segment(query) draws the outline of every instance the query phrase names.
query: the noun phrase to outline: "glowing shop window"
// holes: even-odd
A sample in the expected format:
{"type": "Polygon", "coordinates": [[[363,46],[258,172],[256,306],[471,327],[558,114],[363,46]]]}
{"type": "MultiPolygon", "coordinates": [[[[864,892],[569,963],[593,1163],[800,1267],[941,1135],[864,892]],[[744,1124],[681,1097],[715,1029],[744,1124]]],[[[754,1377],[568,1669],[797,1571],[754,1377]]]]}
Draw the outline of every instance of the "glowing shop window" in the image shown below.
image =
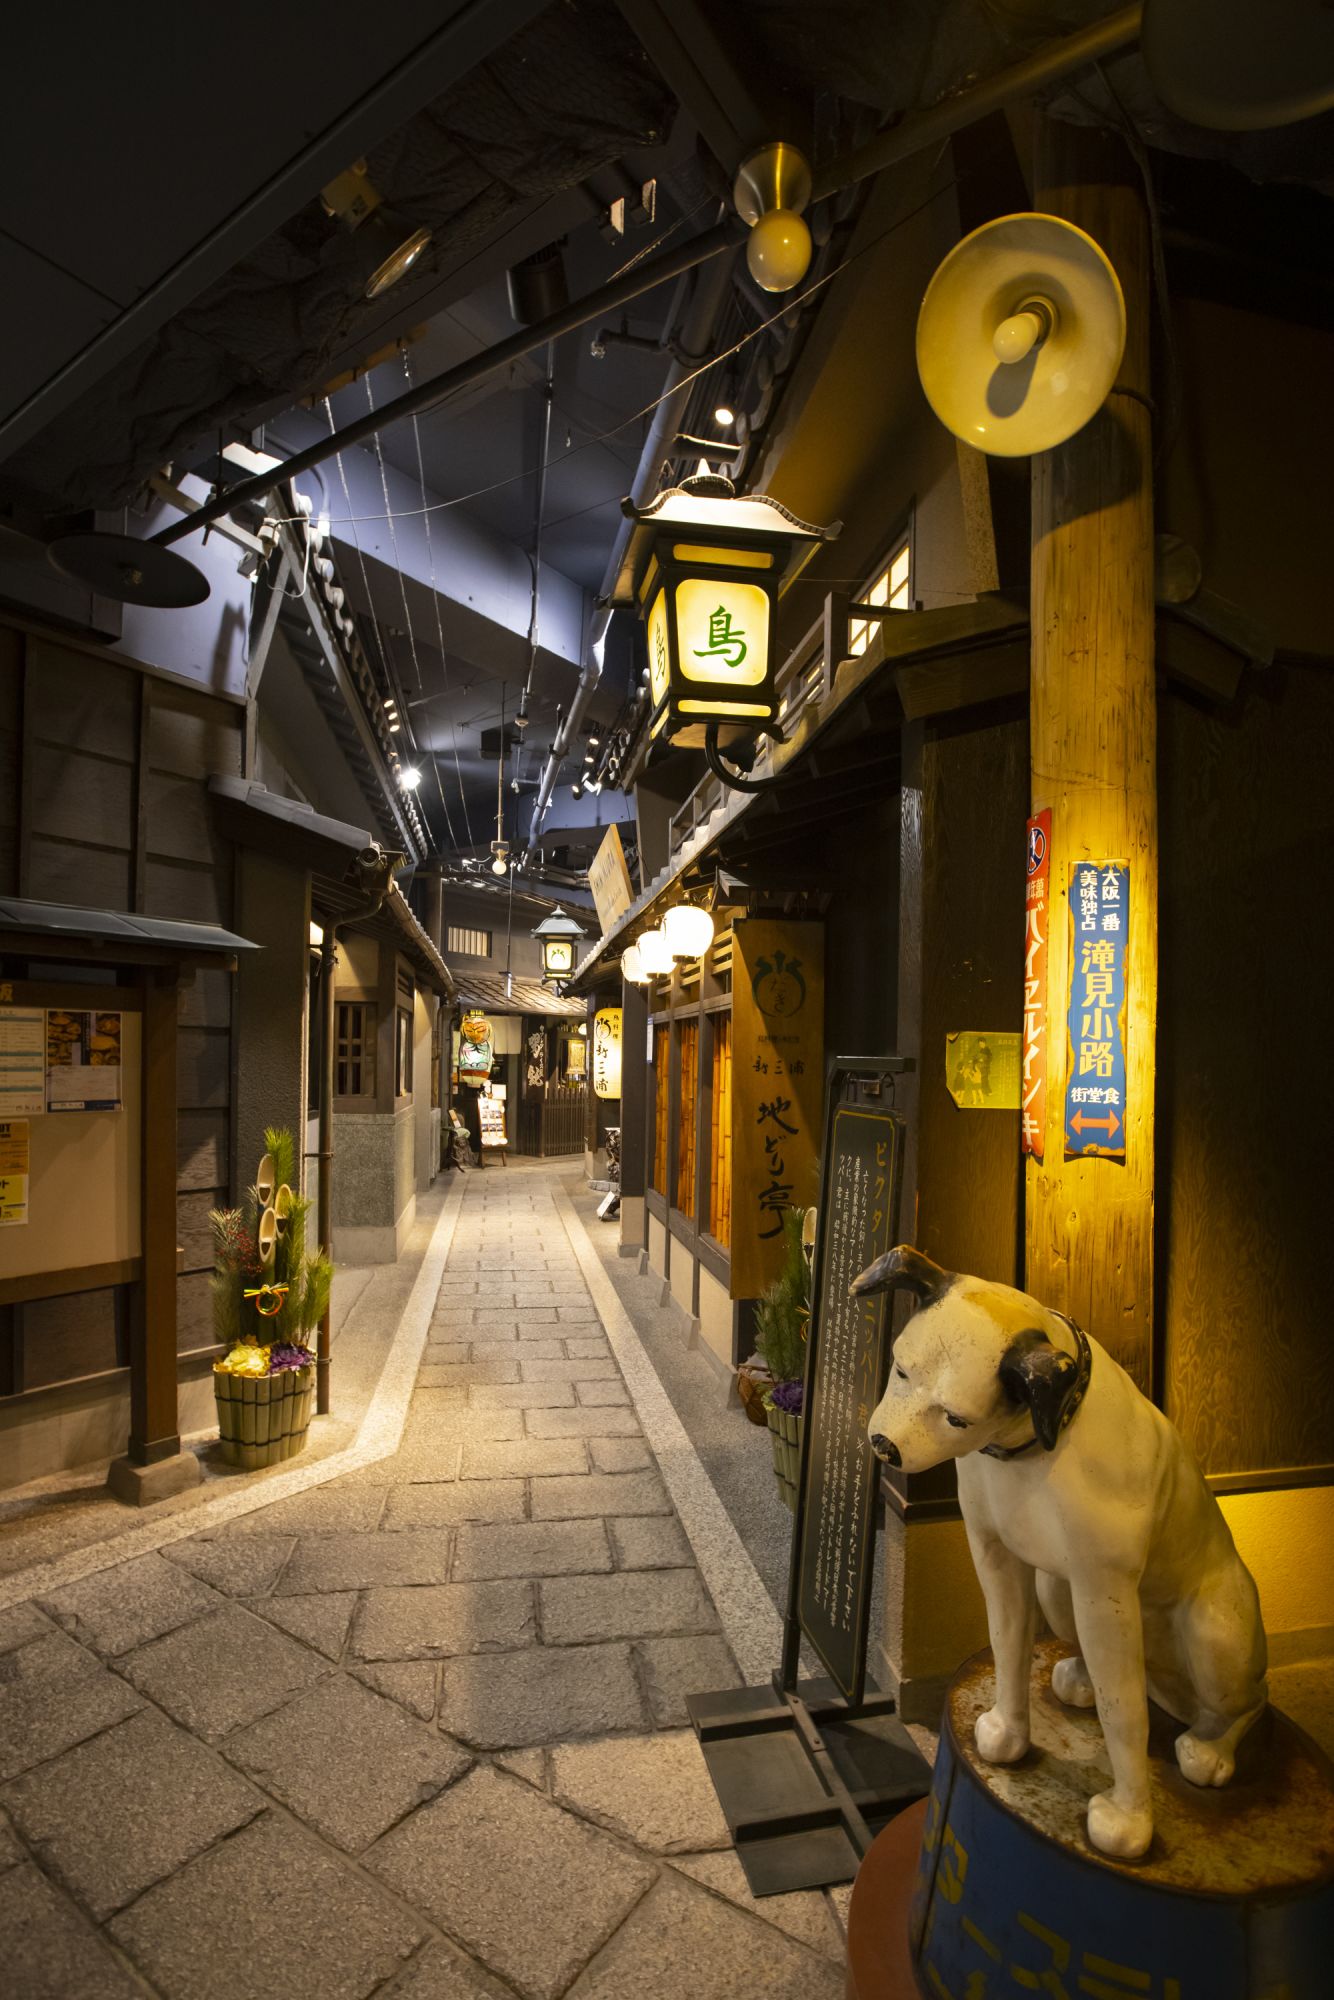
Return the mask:
{"type": "MultiPolygon", "coordinates": [[[[897,610],[910,608],[911,545],[906,540],[894,554],[890,561],[860,596],[860,601],[874,605],[887,605],[897,610]]],[[[866,649],[873,631],[880,621],[852,620],[849,625],[849,652],[854,655],[861,655],[866,649]]]]}

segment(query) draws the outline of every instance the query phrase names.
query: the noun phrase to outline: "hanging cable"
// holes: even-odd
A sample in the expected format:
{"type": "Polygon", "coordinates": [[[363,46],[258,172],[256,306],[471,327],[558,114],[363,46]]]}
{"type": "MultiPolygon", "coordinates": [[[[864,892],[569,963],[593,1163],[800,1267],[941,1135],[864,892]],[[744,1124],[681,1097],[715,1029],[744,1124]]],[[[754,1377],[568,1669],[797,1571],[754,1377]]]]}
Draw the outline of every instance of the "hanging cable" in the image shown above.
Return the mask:
{"type": "MultiPolygon", "coordinates": [[[[450,689],[448,657],[445,646],[430,527],[430,510],[425,506],[426,496],[423,455],[418,417],[414,411],[412,420],[419,484],[423,505],[423,515],[429,579],[435,618],[444,689],[447,697],[450,689]]],[[[468,847],[473,845],[466,790],[464,786],[457,740],[457,725],[451,712],[450,727],[456,776],[463,813],[468,847]]],[[[405,348],[402,355],[405,377],[410,391],[414,387],[409,356],[405,348]]],[[[432,748],[432,756],[437,785],[444,804],[444,796],[440,781],[438,761],[432,748]]],[[[458,844],[451,833],[456,849],[458,844]]]]}

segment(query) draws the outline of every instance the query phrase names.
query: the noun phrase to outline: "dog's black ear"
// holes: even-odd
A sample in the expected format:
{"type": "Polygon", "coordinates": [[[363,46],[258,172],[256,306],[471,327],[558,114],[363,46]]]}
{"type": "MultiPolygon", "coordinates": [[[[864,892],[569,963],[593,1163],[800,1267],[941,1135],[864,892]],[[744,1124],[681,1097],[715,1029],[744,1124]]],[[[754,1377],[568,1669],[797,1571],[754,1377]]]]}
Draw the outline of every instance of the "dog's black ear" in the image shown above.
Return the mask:
{"type": "Polygon", "coordinates": [[[1079,1367],[1075,1360],[1055,1347],[1044,1332],[1031,1328],[1017,1336],[1001,1358],[999,1376],[1003,1390],[1012,1402],[1025,1404],[1031,1413],[1037,1438],[1045,1451],[1052,1451],[1059,1437],[1065,1410],[1078,1385],[1079,1367]]]}
{"type": "Polygon", "coordinates": [[[944,1270],[911,1245],[898,1245],[860,1273],[850,1288],[853,1296],[864,1296],[895,1288],[911,1289],[922,1306],[934,1303],[955,1283],[955,1274],[944,1270]]]}

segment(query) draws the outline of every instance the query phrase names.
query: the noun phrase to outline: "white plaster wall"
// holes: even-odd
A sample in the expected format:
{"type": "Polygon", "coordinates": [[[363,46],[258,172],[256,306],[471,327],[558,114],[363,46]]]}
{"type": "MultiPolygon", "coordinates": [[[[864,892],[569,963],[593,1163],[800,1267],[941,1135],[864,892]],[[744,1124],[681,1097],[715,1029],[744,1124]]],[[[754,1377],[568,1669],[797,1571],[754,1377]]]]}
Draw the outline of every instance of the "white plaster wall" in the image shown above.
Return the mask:
{"type": "Polygon", "coordinates": [[[733,1364],[733,1304],[726,1287],[701,1263],[699,1270],[699,1308],[698,1315],[700,1339],[730,1371],[733,1364]]]}

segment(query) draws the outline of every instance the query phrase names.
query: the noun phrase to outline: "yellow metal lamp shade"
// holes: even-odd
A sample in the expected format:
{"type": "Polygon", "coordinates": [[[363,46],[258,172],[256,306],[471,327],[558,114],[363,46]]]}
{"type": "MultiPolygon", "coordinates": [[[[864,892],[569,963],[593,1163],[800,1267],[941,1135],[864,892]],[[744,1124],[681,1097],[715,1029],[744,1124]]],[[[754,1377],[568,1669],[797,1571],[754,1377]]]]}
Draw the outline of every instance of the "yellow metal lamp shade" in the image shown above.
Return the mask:
{"type": "Polygon", "coordinates": [[[701,958],[712,944],[714,933],[713,919],[708,912],[693,905],[682,904],[669,908],[663,920],[662,931],[672,958],[689,961],[701,958]]]}

